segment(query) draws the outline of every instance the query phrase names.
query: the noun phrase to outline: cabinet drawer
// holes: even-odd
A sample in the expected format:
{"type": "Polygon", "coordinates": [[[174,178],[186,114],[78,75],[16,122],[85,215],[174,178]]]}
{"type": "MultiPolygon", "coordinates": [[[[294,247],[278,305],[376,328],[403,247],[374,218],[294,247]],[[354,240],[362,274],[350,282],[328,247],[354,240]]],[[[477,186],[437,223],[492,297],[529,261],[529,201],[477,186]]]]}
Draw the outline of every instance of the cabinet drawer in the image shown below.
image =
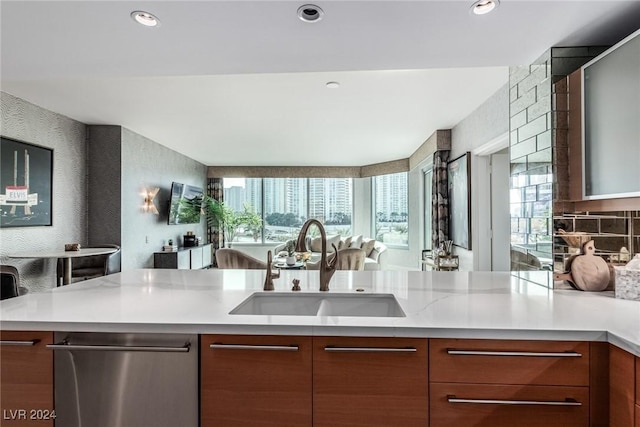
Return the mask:
{"type": "Polygon", "coordinates": [[[589,387],[551,386],[529,386],[444,383],[430,383],[430,427],[468,426],[481,427],[589,427],[589,387]]]}
{"type": "Polygon", "coordinates": [[[585,342],[512,341],[477,340],[432,339],[430,343],[430,378],[432,382],[447,382],[501,384],[549,385],[589,386],[589,343],[585,342]]]}
{"type": "Polygon", "coordinates": [[[312,379],[311,374],[312,356],[311,337],[293,336],[252,336],[202,335],[201,340],[201,427],[212,426],[239,427],[250,426],[297,427],[312,426],[312,379]]]}
{"type": "Polygon", "coordinates": [[[49,417],[54,409],[53,398],[53,352],[45,347],[53,342],[53,332],[32,332],[0,331],[0,378],[1,384],[0,391],[2,416],[7,425],[26,426],[54,426],[54,419],[49,417]],[[24,416],[18,411],[25,410],[24,416]]]}
{"type": "Polygon", "coordinates": [[[428,384],[427,371],[428,343],[426,339],[329,337],[314,337],[313,392],[314,427],[395,427],[427,426],[428,421],[428,384]]]}

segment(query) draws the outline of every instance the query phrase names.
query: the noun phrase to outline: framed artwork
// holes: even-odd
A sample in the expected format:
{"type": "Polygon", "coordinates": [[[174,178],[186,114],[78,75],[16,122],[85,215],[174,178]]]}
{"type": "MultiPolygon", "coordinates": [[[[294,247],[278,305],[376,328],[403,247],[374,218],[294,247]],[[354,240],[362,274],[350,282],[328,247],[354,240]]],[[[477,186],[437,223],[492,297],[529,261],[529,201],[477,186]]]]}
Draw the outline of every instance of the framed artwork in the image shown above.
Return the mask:
{"type": "Polygon", "coordinates": [[[53,162],[53,150],[0,136],[0,228],[35,226],[52,226],[52,184],[53,162]]]}
{"type": "Polygon", "coordinates": [[[471,218],[470,207],[471,193],[470,170],[470,153],[468,152],[463,155],[455,159],[448,162],[447,166],[448,176],[449,198],[450,228],[450,239],[453,240],[453,244],[464,249],[471,250],[471,218]]]}

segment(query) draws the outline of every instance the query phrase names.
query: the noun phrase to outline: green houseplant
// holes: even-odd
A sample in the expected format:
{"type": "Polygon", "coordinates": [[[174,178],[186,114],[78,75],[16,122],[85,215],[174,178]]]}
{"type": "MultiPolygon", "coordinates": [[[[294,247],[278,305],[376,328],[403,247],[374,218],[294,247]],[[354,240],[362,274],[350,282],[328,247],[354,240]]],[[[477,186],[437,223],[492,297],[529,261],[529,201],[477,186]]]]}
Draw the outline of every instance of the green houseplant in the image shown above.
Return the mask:
{"type": "Polygon", "coordinates": [[[256,241],[262,229],[262,220],[260,216],[251,205],[245,204],[242,212],[236,212],[231,208],[223,203],[216,200],[209,196],[205,196],[203,205],[207,219],[208,226],[222,230],[224,234],[226,244],[229,245],[236,237],[241,226],[245,225],[256,241]]]}

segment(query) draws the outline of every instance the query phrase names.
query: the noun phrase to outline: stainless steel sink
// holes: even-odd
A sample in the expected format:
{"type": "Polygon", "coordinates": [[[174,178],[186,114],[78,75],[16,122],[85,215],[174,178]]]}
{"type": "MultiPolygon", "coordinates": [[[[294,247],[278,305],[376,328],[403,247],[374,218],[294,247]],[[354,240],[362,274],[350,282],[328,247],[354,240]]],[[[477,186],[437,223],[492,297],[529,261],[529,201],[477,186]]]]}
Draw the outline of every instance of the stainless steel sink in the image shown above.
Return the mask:
{"type": "Polygon", "coordinates": [[[360,294],[274,293],[254,293],[232,310],[229,314],[236,315],[276,315],[299,316],[356,316],[379,317],[405,317],[405,314],[393,294],[360,294]]]}

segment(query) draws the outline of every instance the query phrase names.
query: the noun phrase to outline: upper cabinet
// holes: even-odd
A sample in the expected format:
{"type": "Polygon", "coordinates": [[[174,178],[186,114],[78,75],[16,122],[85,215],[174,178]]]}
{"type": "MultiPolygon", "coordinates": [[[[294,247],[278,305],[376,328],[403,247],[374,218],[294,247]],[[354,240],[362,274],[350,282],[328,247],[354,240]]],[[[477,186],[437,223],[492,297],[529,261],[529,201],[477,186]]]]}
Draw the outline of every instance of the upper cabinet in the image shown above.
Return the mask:
{"type": "Polygon", "coordinates": [[[637,166],[640,162],[640,30],[597,57],[582,67],[582,102],[584,153],[584,199],[632,197],[640,196],[640,170],[637,166]]]}
{"type": "Polygon", "coordinates": [[[579,69],[568,77],[568,104],[569,108],[568,139],[568,149],[570,182],[569,193],[570,200],[582,203],[587,210],[609,209],[636,210],[640,202],[640,153],[640,30],[579,69]]]}

